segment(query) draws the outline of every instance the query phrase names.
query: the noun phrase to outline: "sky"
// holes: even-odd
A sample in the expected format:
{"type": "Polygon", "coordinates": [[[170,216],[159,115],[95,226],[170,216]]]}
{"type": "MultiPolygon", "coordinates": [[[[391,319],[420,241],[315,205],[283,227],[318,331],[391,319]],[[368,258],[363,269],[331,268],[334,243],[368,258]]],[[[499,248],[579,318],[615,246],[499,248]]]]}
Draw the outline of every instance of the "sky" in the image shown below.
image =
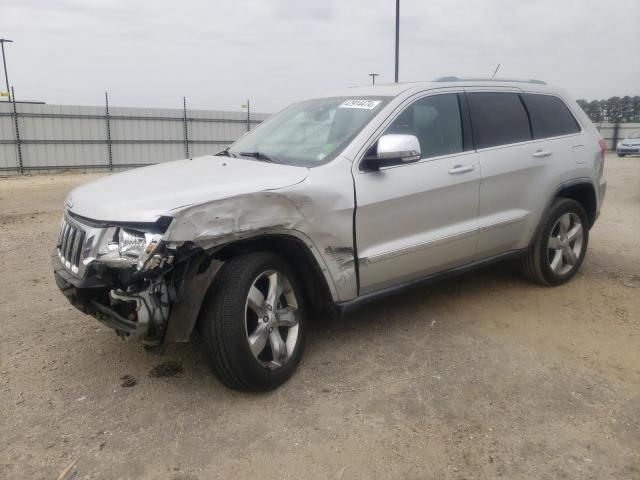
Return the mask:
{"type": "MultiPolygon", "coordinates": [[[[102,105],[107,90],[113,106],[181,108],[184,95],[189,108],[237,110],[250,98],[252,111],[275,112],[294,101],[315,96],[347,86],[369,84],[371,72],[379,73],[378,83],[391,83],[394,79],[395,0],[28,0],[0,0],[0,37],[15,40],[6,46],[9,75],[18,99],[39,100],[54,104],[102,105]]],[[[498,78],[539,78],[565,89],[576,98],[591,99],[640,94],[640,0],[401,0],[400,81],[430,80],[441,76],[490,77],[499,63],[498,78]]]]}

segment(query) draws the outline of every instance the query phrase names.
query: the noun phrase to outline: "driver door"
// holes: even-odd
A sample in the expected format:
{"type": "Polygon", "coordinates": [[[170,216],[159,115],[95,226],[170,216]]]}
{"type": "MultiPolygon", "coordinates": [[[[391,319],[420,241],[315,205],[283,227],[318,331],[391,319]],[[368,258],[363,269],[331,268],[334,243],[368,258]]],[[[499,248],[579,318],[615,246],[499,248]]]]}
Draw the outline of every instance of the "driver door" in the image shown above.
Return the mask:
{"type": "Polygon", "coordinates": [[[475,255],[478,231],[478,213],[480,172],[477,155],[472,148],[464,98],[456,92],[425,96],[410,104],[389,124],[384,133],[399,133],[416,135],[421,146],[421,160],[413,163],[384,167],[377,171],[363,171],[360,166],[354,166],[354,178],[357,198],[356,231],[360,278],[360,293],[364,294],[406,282],[471,262],[475,255]]]}

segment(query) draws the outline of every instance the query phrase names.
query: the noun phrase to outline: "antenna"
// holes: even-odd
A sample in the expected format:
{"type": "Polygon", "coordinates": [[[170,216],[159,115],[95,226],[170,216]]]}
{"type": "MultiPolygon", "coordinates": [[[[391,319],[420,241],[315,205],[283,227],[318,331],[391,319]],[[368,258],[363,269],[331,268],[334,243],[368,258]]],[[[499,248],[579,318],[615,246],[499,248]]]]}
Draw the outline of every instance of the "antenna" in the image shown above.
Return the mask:
{"type": "Polygon", "coordinates": [[[496,77],[495,76],[497,73],[501,65],[500,63],[499,63],[496,68],[492,76],[492,79],[496,77]]]}

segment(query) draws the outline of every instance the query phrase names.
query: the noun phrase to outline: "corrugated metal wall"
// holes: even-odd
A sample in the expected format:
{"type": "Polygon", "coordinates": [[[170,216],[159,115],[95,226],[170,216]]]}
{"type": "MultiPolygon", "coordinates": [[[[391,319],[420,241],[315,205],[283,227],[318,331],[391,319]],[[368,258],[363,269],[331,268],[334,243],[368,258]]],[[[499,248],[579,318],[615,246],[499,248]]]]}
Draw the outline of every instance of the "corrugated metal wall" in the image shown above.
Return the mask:
{"type": "Polygon", "coordinates": [[[598,129],[605,140],[608,150],[615,151],[617,142],[623,139],[634,131],[640,130],[640,124],[636,123],[620,123],[616,133],[616,124],[603,123],[599,125],[595,124],[598,129]]]}
{"type": "MultiPolygon", "coordinates": [[[[106,107],[96,107],[16,103],[23,171],[27,172],[70,169],[88,170],[110,168],[108,136],[106,107]]],[[[109,126],[111,142],[111,163],[115,169],[185,158],[185,125],[184,110],[178,109],[109,107],[109,126]]],[[[227,146],[247,130],[246,112],[208,111],[187,109],[186,121],[189,156],[193,157],[219,151],[227,146]]],[[[0,172],[4,174],[19,173],[20,166],[12,104],[0,101],[0,172]]],[[[269,115],[251,112],[252,129],[269,115]]]]}

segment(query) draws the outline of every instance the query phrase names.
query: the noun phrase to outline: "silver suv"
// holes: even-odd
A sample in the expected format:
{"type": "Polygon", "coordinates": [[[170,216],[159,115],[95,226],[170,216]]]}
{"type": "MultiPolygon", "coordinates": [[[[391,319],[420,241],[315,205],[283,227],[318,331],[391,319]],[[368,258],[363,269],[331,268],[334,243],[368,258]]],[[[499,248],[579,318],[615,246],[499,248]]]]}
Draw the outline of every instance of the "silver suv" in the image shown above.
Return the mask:
{"type": "Polygon", "coordinates": [[[169,342],[187,342],[198,329],[215,372],[228,387],[264,391],[289,379],[302,357],[307,328],[313,316],[345,311],[405,288],[507,258],[520,257],[525,275],[544,285],[560,285],[573,277],[585,257],[590,229],[598,216],[607,185],[603,176],[605,142],[583,112],[566,94],[539,81],[447,80],[355,88],[291,105],[218,154],[150,166],[106,177],[76,189],[67,196],[60,235],[52,259],[57,285],[76,307],[114,329],[119,336],[136,338],[149,348],[161,349],[169,342]]]}

